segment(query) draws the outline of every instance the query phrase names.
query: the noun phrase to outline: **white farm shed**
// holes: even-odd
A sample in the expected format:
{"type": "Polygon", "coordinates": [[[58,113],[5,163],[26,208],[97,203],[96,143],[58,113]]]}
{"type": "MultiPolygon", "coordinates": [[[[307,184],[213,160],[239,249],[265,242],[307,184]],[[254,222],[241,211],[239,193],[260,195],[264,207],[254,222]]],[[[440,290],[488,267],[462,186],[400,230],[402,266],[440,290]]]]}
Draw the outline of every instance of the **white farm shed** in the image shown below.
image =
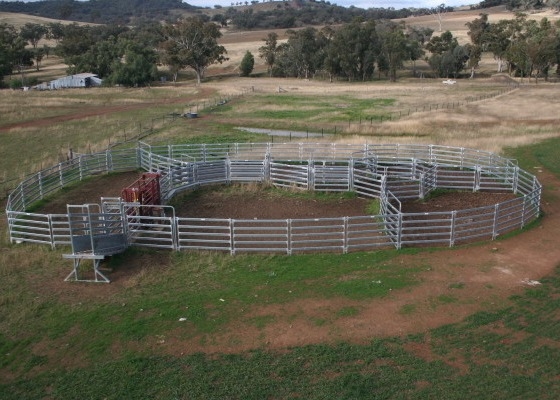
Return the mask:
{"type": "Polygon", "coordinates": [[[63,77],[49,82],[46,82],[36,86],[36,89],[43,90],[48,90],[70,88],[84,88],[96,86],[101,86],[102,80],[96,74],[90,73],[81,73],[63,77]]]}

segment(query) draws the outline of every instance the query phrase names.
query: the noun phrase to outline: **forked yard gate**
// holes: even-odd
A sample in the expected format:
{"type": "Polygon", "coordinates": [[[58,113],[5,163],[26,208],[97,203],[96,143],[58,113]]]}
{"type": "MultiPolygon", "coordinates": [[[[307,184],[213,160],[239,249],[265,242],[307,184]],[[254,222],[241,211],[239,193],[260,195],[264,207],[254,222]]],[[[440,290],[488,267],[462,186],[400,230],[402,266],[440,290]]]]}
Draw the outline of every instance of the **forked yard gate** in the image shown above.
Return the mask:
{"type": "MultiPolygon", "coordinates": [[[[122,220],[122,236],[126,246],[131,245],[176,250],[210,250],[215,251],[285,253],[366,251],[380,248],[424,245],[449,246],[478,240],[493,239],[506,232],[522,228],[539,216],[542,187],[536,177],[519,168],[514,161],[486,152],[465,148],[428,145],[364,145],[309,143],[272,144],[268,143],[241,144],[150,146],[141,142],[136,149],[109,151],[81,156],[42,171],[24,181],[10,194],[6,208],[11,241],[49,244],[54,248],[61,245],[77,244],[72,229],[73,208],[66,214],[42,214],[25,212],[27,207],[65,186],[96,174],[140,169],[158,176],[162,204],[180,192],[211,184],[265,182],[276,186],[319,191],[352,191],[365,198],[379,198],[381,214],[338,218],[265,220],[261,219],[188,218],[176,216],[173,207],[102,198],[97,212],[86,211],[95,220],[122,220]],[[435,189],[500,192],[510,192],[517,195],[514,199],[486,207],[448,212],[404,213],[401,208],[401,200],[423,198],[435,189]]],[[[87,251],[96,253],[93,245],[87,251]]]]}

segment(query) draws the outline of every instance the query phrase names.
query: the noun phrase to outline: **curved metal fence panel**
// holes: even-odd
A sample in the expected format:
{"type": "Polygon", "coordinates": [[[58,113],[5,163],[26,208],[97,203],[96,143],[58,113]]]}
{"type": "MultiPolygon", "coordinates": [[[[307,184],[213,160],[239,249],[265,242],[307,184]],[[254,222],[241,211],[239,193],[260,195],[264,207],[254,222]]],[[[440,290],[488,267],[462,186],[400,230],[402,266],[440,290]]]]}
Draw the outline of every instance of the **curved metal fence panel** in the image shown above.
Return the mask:
{"type": "MultiPolygon", "coordinates": [[[[325,251],[340,252],[372,250],[380,247],[427,246],[451,246],[476,240],[494,239],[500,235],[520,228],[539,217],[542,188],[536,177],[520,169],[514,162],[491,153],[472,149],[436,146],[390,144],[386,145],[305,143],[273,143],[151,146],[142,142],[136,149],[114,150],[77,157],[44,170],[25,179],[9,196],[6,209],[11,242],[47,243],[53,247],[71,243],[68,218],[65,214],[44,214],[28,212],[34,205],[66,186],[75,184],[88,177],[102,173],[140,169],[161,174],[160,187],[165,201],[180,192],[208,184],[239,182],[267,182],[276,186],[304,190],[331,191],[353,191],[363,197],[380,199],[380,215],[316,219],[246,220],[176,217],[171,207],[161,207],[162,214],[139,218],[135,215],[127,215],[126,224],[127,237],[131,245],[179,250],[203,250],[237,252],[268,252],[289,254],[325,251]],[[448,212],[406,213],[401,210],[401,199],[422,199],[435,189],[447,189],[515,193],[518,197],[512,200],[486,207],[448,212]]],[[[114,207],[124,210],[135,205],[123,203],[114,207]]]]}

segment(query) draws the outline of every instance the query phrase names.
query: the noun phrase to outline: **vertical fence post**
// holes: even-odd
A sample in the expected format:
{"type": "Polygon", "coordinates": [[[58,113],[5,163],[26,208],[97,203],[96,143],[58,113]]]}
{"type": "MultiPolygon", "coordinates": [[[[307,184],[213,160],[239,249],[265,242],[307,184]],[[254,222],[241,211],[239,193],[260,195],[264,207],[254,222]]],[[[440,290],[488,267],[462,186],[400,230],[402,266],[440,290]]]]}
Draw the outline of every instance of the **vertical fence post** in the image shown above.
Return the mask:
{"type": "Polygon", "coordinates": [[[492,237],[493,241],[498,235],[498,220],[499,208],[499,204],[495,204],[494,209],[493,228],[492,237]]]}
{"type": "Polygon", "coordinates": [[[292,255],[292,221],[291,219],[287,219],[286,221],[287,225],[287,253],[288,255],[292,255]]]}
{"type": "Polygon", "coordinates": [[[344,232],[343,239],[343,254],[349,253],[348,252],[348,243],[349,237],[348,239],[349,234],[348,230],[349,230],[348,218],[347,216],[342,220],[344,221],[343,228],[344,232]]]}
{"type": "Polygon", "coordinates": [[[25,211],[26,207],[25,197],[24,192],[24,187],[23,183],[19,185],[20,190],[21,194],[22,210],[20,211],[25,211]]]}
{"type": "Polygon", "coordinates": [[[451,213],[450,228],[450,242],[449,247],[453,247],[454,246],[455,238],[455,233],[456,215],[456,211],[452,211],[451,213]]]}
{"type": "Polygon", "coordinates": [[[397,213],[398,219],[398,223],[397,242],[396,247],[398,250],[401,249],[402,243],[402,231],[403,229],[402,212],[398,211],[398,215],[397,213]]]}
{"type": "Polygon", "coordinates": [[[269,183],[271,179],[271,174],[270,155],[270,151],[269,153],[268,149],[263,162],[263,181],[269,183]]]}
{"type": "Polygon", "coordinates": [[[307,189],[308,191],[316,189],[315,188],[315,178],[314,180],[315,171],[311,158],[308,162],[307,185],[307,189]]]}
{"type": "Polygon", "coordinates": [[[170,217],[171,230],[172,240],[172,246],[175,251],[179,250],[178,225],[178,219],[174,214],[173,217],[170,217]]]}
{"type": "Polygon", "coordinates": [[[226,175],[226,181],[228,184],[231,183],[232,178],[231,173],[231,160],[228,154],[226,157],[225,163],[226,175]]]}
{"type": "Polygon", "coordinates": [[[348,191],[353,191],[354,189],[354,159],[352,158],[350,158],[348,166],[348,191]]]}
{"type": "Polygon", "coordinates": [[[105,155],[106,153],[106,172],[112,172],[114,169],[112,161],[112,154],[111,150],[106,150],[105,155]]]}
{"type": "Polygon", "coordinates": [[[473,188],[473,192],[479,191],[480,190],[480,186],[482,174],[482,168],[480,165],[476,165],[474,171],[474,177],[473,188]]]}
{"type": "Polygon", "coordinates": [[[523,198],[523,204],[521,216],[521,227],[522,229],[525,225],[525,221],[526,205],[528,197],[526,194],[523,198]]]}
{"type": "Polygon", "coordinates": [[[48,219],[49,233],[51,244],[51,249],[54,250],[55,248],[55,243],[53,227],[52,220],[52,214],[48,214],[47,217],[48,219]]]}
{"type": "Polygon", "coordinates": [[[230,218],[229,220],[230,232],[229,231],[230,237],[230,251],[231,255],[235,255],[235,250],[234,231],[234,220],[230,218]]]}
{"type": "Polygon", "coordinates": [[[37,174],[38,183],[39,185],[39,189],[40,199],[43,199],[43,188],[42,175],[42,171],[39,171],[37,174]]]}
{"type": "Polygon", "coordinates": [[[421,173],[420,175],[419,186],[419,199],[424,199],[426,190],[425,187],[425,183],[426,175],[425,173],[421,173]]]}
{"type": "Polygon", "coordinates": [[[58,164],[59,174],[59,181],[61,189],[63,186],[64,188],[64,180],[63,176],[62,163],[60,163],[58,164]]]}
{"type": "Polygon", "coordinates": [[[79,177],[80,181],[83,180],[83,157],[81,154],[79,157],[79,177]]]}
{"type": "Polygon", "coordinates": [[[519,167],[515,165],[513,175],[512,190],[514,194],[516,194],[518,193],[519,175],[519,167]]]}

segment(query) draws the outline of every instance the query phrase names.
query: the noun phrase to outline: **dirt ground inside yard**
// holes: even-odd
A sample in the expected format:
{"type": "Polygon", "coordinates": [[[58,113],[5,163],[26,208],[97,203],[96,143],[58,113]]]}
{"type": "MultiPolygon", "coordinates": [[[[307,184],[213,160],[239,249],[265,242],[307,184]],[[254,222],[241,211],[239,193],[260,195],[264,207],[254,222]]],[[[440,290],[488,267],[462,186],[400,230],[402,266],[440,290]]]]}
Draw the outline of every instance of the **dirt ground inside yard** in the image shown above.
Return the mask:
{"type": "MultiPolygon", "coordinates": [[[[184,201],[174,199],[172,202],[177,216],[193,218],[273,219],[302,218],[322,218],[367,215],[367,208],[370,200],[363,198],[347,198],[336,196],[329,198],[301,198],[278,194],[276,191],[267,190],[266,186],[255,184],[246,185],[238,184],[234,190],[229,190],[232,186],[220,185],[212,186],[193,191],[188,199],[184,201]]],[[[138,171],[94,177],[61,195],[55,197],[41,208],[40,212],[49,214],[66,213],[67,204],[73,205],[100,202],[101,197],[119,197],[123,189],[140,177],[138,171]]],[[[515,198],[513,193],[473,192],[449,192],[421,201],[403,202],[403,212],[419,213],[433,211],[449,211],[488,206],[515,198]]]]}
{"type": "MultiPolygon", "coordinates": [[[[560,232],[560,181],[545,170],[536,169],[537,176],[545,188],[542,206],[544,216],[536,227],[504,240],[491,241],[450,249],[428,250],[415,254],[400,254],[393,262],[412,266],[425,265],[426,269],[414,277],[421,283],[403,290],[395,290],[387,297],[360,301],[343,298],[319,299],[302,299],[282,304],[268,304],[256,305],[246,311],[244,319],[233,323],[218,334],[202,334],[188,339],[178,330],[148,341],[156,352],[178,355],[198,352],[215,353],[232,353],[257,348],[279,350],[301,345],[345,341],[364,344],[375,337],[420,333],[442,325],[459,321],[477,311],[490,310],[507,306],[509,296],[519,292],[553,271],[560,263],[560,247],[557,239],[560,232]],[[269,318],[273,322],[259,328],[249,321],[261,317],[269,318]],[[340,317],[336,313],[349,306],[359,311],[356,315],[340,317]],[[444,298],[454,298],[452,302],[440,301],[444,298]],[[317,320],[328,321],[318,325],[317,320]]],[[[324,201],[270,198],[255,191],[235,191],[235,195],[213,190],[205,190],[181,211],[191,216],[208,217],[260,218],[315,217],[343,216],[363,213],[368,201],[363,199],[348,199],[324,201]]],[[[111,285],[70,285],[57,277],[42,283],[43,289],[72,301],[76,298],[103,298],[132,285],[136,275],[156,263],[167,263],[169,252],[162,252],[148,259],[141,259],[135,256],[122,268],[111,272],[111,285]]],[[[130,173],[92,179],[64,194],[64,199],[47,205],[41,212],[65,212],[65,203],[97,202],[100,196],[117,196],[122,188],[133,182],[139,174],[130,173]]],[[[425,208],[472,207],[493,204],[512,195],[480,193],[458,193],[437,197],[421,205],[425,208]]]]}

